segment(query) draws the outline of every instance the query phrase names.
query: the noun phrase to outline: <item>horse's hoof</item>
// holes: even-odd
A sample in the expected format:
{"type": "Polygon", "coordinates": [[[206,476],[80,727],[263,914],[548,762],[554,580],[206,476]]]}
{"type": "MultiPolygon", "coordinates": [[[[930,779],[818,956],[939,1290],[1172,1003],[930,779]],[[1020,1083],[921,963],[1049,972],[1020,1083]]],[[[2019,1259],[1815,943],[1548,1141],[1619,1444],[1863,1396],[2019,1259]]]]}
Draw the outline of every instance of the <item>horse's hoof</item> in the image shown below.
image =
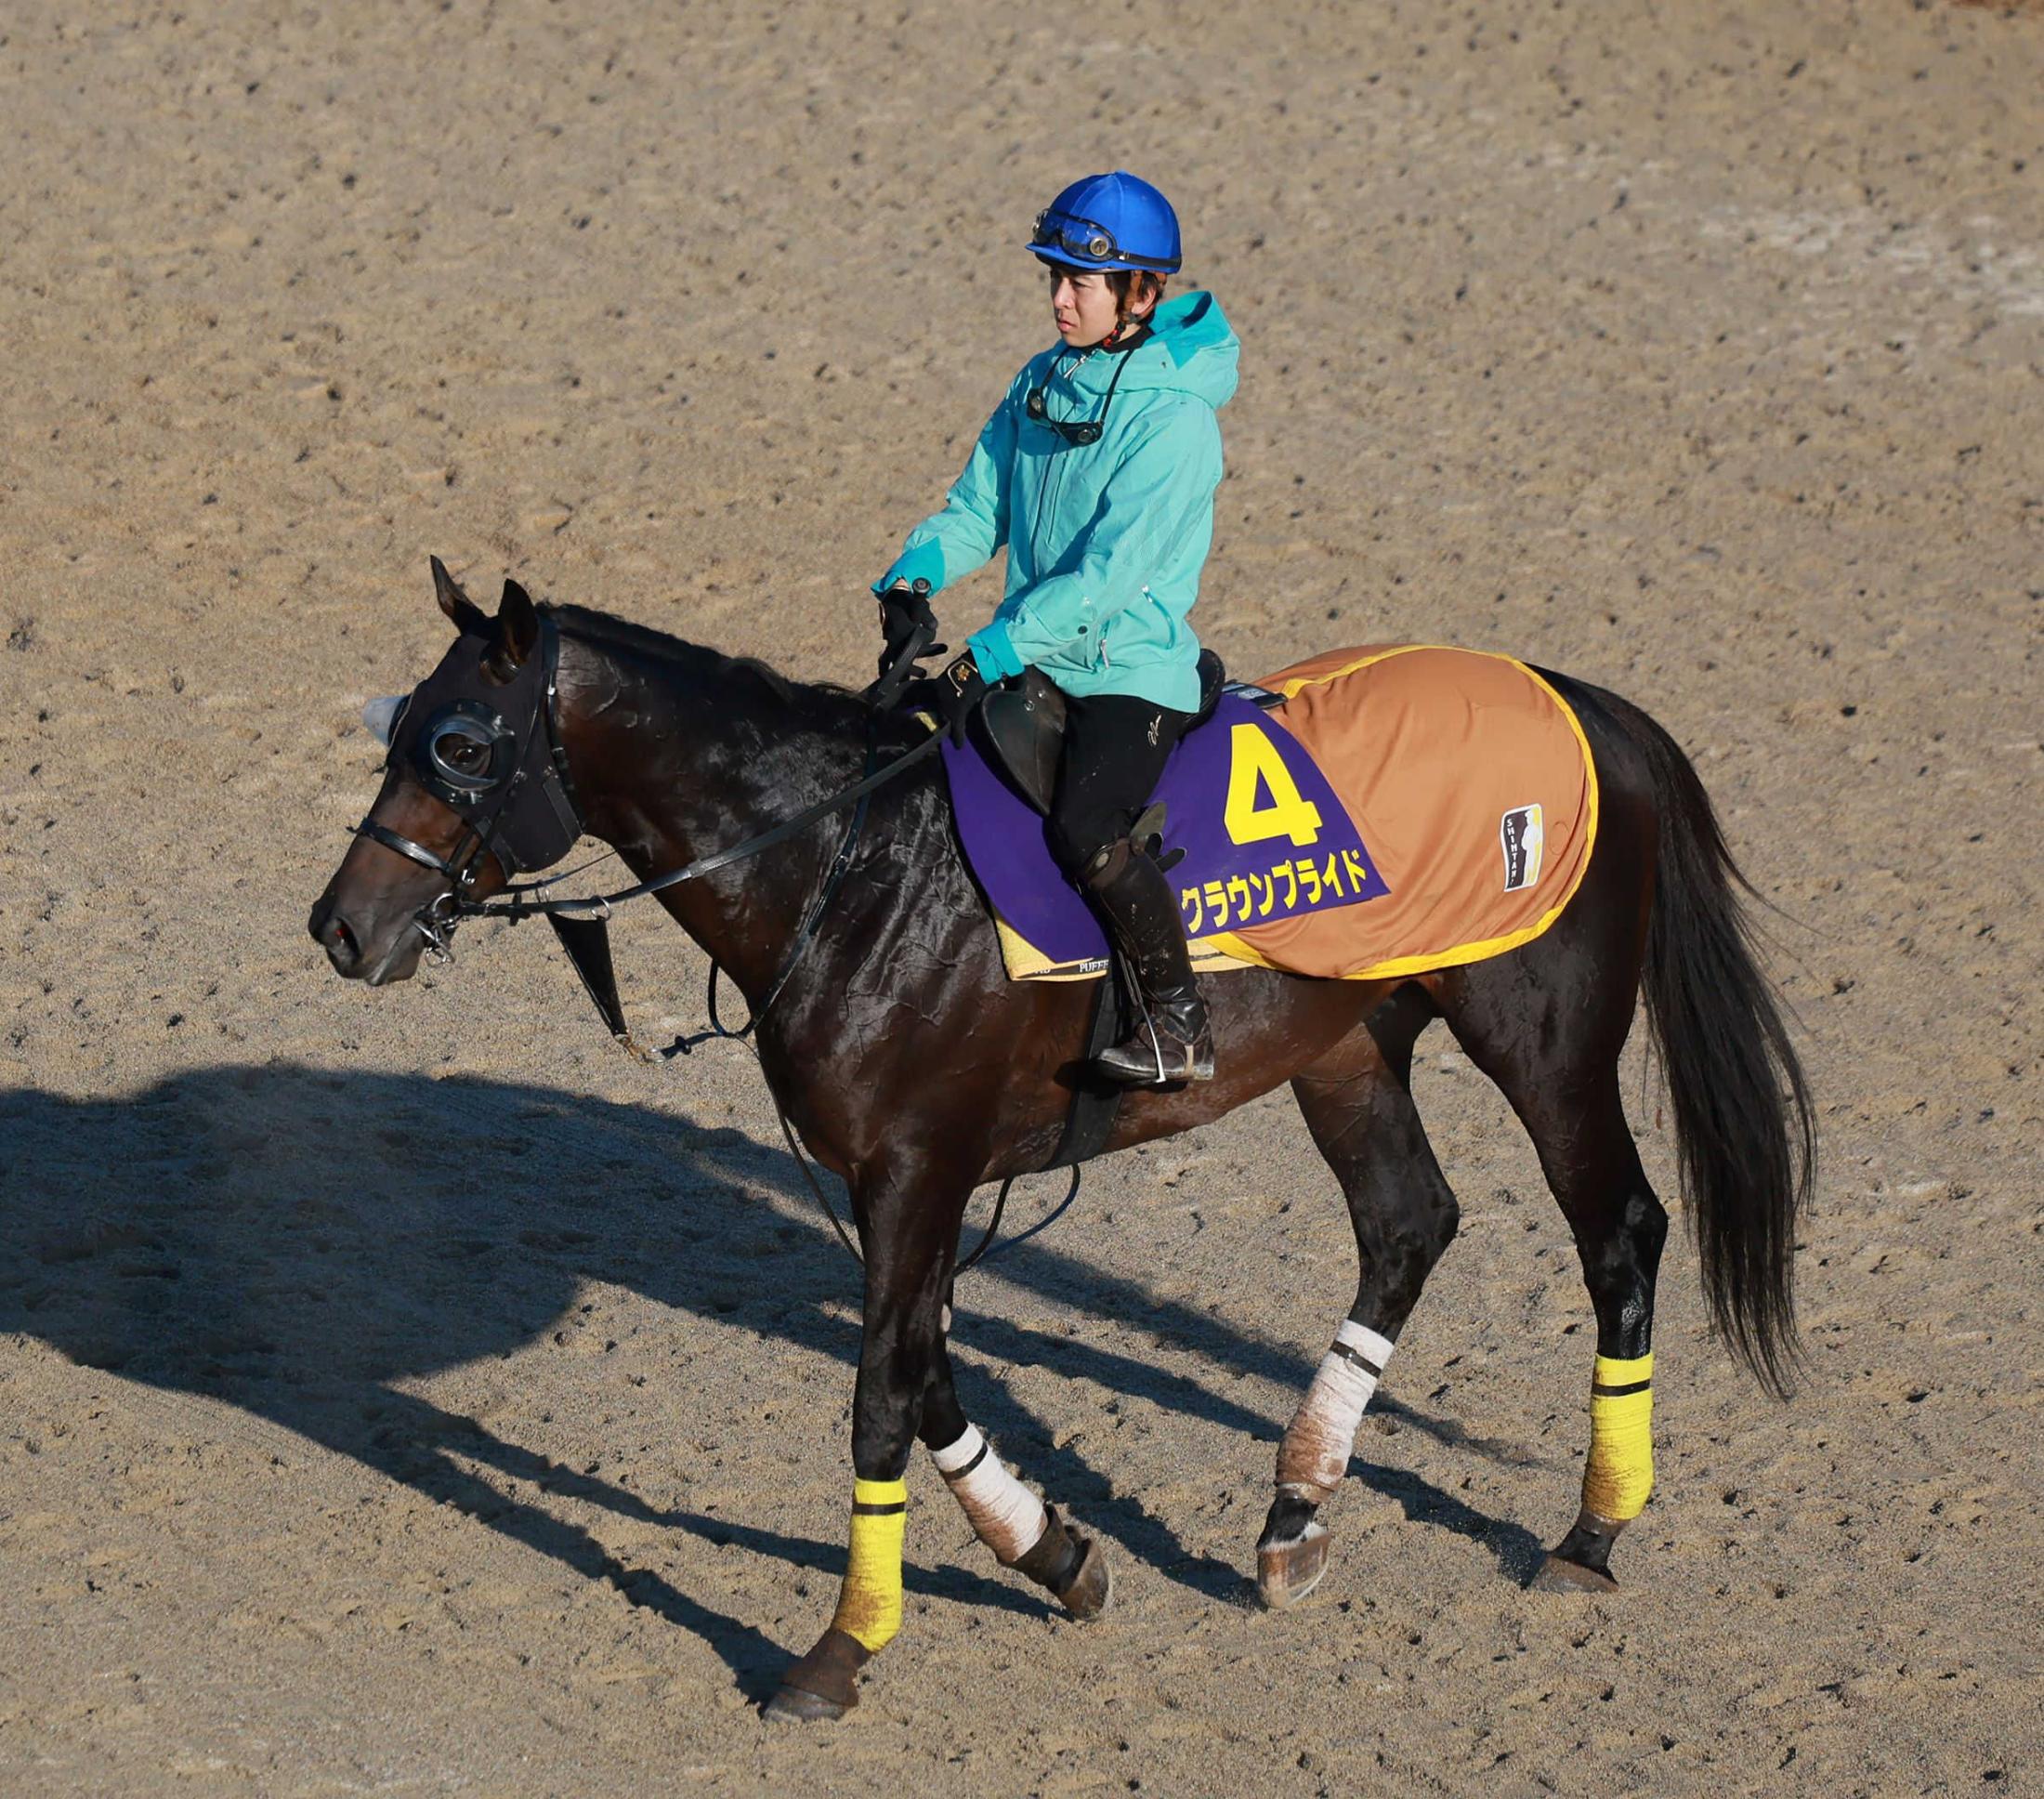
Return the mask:
{"type": "Polygon", "coordinates": [[[1590,1568],[1550,1552],[1530,1583],[1530,1591],[1572,1594],[1582,1593],[1609,1594],[1618,1591],[1618,1582],[1605,1571],[1590,1568]]]}
{"type": "Polygon", "coordinates": [[[1308,1524],[1301,1537],[1294,1542],[1259,1547],[1257,1582],[1260,1598],[1268,1609],[1286,1610],[1298,1605],[1317,1587],[1326,1571],[1330,1532],[1317,1521],[1308,1524]]]}
{"type": "Polygon", "coordinates": [[[1095,1540],[1083,1540],[1083,1552],[1080,1566],[1066,1587],[1055,1595],[1073,1619],[1083,1622],[1097,1618],[1107,1610],[1111,1600],[1112,1582],[1110,1564],[1095,1540]]]}
{"type": "Polygon", "coordinates": [[[844,1717],[856,1702],[856,1698],[849,1703],[843,1703],[806,1690],[783,1685],[767,1701],[763,1709],[765,1719],[782,1722],[833,1721],[844,1717]]]}
{"type": "Polygon", "coordinates": [[[858,1704],[858,1673],[871,1655],[855,1638],[832,1625],[810,1650],[790,1668],[780,1687],[764,1708],[764,1716],[773,1720],[808,1722],[841,1718],[858,1704]]]}
{"type": "Polygon", "coordinates": [[[1086,1621],[1101,1615],[1111,1598],[1111,1573],[1105,1555],[1096,1543],[1068,1527],[1053,1505],[1045,1505],[1045,1526],[1036,1544],[1009,1566],[1048,1590],[1076,1620],[1086,1621]]]}

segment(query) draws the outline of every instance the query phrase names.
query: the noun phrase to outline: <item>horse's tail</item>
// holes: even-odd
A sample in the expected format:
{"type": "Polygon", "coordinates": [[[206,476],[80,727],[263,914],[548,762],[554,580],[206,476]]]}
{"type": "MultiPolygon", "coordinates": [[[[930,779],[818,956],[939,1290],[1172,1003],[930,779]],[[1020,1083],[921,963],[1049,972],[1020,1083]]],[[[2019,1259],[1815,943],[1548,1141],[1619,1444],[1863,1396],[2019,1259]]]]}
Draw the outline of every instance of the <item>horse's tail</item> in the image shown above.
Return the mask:
{"type": "Polygon", "coordinates": [[[1700,777],[1672,736],[1638,708],[1618,700],[1608,708],[1647,763],[1659,819],[1657,878],[1642,978],[1648,1018],[1662,1057],[1675,1120],[1680,1171],[1712,1320],[1768,1390],[1785,1397],[1801,1354],[1794,1336],[1793,1252],[1797,1215],[1808,1197],[1815,1158],[1815,1130],[1809,1092],[1780,1009],[1754,958],[1750,926],[1735,887],[1758,896],[1733,860],[1700,777]]]}

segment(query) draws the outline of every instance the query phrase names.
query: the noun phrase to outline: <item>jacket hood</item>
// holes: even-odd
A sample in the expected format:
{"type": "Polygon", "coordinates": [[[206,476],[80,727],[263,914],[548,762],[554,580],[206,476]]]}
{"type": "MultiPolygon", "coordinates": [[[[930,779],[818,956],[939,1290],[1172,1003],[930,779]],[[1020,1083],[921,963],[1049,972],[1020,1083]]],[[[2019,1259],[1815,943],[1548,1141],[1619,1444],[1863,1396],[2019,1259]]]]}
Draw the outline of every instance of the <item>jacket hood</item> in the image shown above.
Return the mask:
{"type": "Polygon", "coordinates": [[[1034,358],[1019,379],[1028,382],[1055,378],[1068,383],[1076,391],[1097,399],[1120,370],[1120,393],[1179,391],[1198,398],[1217,411],[1236,392],[1238,341],[1212,295],[1195,290],[1166,301],[1153,314],[1149,334],[1123,357],[1120,353],[1085,354],[1074,364],[1068,350],[1056,346],[1034,358]]]}
{"type": "Polygon", "coordinates": [[[1174,389],[1194,395],[1217,410],[1234,395],[1238,381],[1238,341],[1216,299],[1210,292],[1193,291],[1164,301],[1153,314],[1149,337],[1130,353],[1133,360],[1123,379],[1123,389],[1174,389]]]}

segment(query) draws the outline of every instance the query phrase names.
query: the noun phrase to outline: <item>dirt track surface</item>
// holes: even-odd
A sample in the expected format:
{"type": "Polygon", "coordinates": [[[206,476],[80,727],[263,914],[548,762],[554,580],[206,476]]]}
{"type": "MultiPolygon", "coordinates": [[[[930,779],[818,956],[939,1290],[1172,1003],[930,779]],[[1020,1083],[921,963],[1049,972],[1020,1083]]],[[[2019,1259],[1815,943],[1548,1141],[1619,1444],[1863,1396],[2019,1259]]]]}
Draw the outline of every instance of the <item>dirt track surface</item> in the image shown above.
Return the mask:
{"type": "MultiPolygon", "coordinates": [[[[821,6],[80,8],[14,0],[0,19],[0,1785],[8,1792],[2007,1792],[2039,1791],[2039,781],[2044,550],[2044,19],[1899,5],[1339,7],[845,9],[821,6]],[[1118,1607],[1081,1629],[993,1567],[920,1456],[911,1472],[908,1625],[844,1727],[769,1728],[755,1704],[827,1618],[842,1557],[857,1285],[797,1188],[751,1062],[711,1051],[660,1077],[611,1051],[542,935],[469,932],[457,968],[381,994],[334,980],[302,923],[374,785],[360,703],[411,684],[439,653],[428,552],[491,594],[503,574],[819,678],[863,679],[873,648],[864,585],[941,490],[1011,369],[1049,335],[1020,236],[1062,179],[1122,160],[1165,181],[1187,216],[1190,277],[1220,294],[1246,343],[1201,629],[1246,674],[1339,643],[1421,637],[1508,650],[1627,692],[1690,747],[1761,891],[1822,1110],[1824,1174],[1799,1261],[1811,1376],[1793,1405],[1767,1403],[1704,1332],[1689,1248],[1671,1248],[1657,1337],[1660,1484],[1607,1601],[1523,1590],[1576,1503],[1592,1329],[1566,1234],[1503,1104],[1437,1030],[1424,1041],[1422,1103],[1465,1214],[1332,1506],[1333,1571],[1304,1612],[1264,1616],[1246,1598],[1276,1437],[1353,1290],[1353,1252],[1334,1188],[1282,1092],[1212,1129],[1098,1167],[1077,1215],[961,1295],[963,1396],[1007,1456],[1109,1544],[1118,1607]]],[[[653,915],[619,932],[636,1016],[698,1022],[701,954],[653,915]]],[[[1627,1082],[1650,1172],[1673,1201],[1664,1110],[1635,1060],[1627,1082]]],[[[962,629],[991,606],[990,575],[945,598],[962,629]]]]}

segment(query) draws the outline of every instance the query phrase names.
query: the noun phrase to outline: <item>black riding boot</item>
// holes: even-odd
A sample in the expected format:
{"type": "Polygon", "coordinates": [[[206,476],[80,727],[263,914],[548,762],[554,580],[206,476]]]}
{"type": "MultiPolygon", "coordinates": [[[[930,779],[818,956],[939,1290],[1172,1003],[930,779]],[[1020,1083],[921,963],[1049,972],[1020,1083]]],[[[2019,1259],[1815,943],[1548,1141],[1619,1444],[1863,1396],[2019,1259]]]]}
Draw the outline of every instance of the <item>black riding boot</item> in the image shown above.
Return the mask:
{"type": "Polygon", "coordinates": [[[1213,1078],[1213,1040],[1190,962],[1186,936],[1168,880],[1154,860],[1123,838],[1098,852],[1085,869],[1084,885],[1102,913],[1139,986],[1139,1016],[1128,1035],[1094,1062],[1097,1072],[1126,1084],[1158,1086],[1213,1078]]]}

